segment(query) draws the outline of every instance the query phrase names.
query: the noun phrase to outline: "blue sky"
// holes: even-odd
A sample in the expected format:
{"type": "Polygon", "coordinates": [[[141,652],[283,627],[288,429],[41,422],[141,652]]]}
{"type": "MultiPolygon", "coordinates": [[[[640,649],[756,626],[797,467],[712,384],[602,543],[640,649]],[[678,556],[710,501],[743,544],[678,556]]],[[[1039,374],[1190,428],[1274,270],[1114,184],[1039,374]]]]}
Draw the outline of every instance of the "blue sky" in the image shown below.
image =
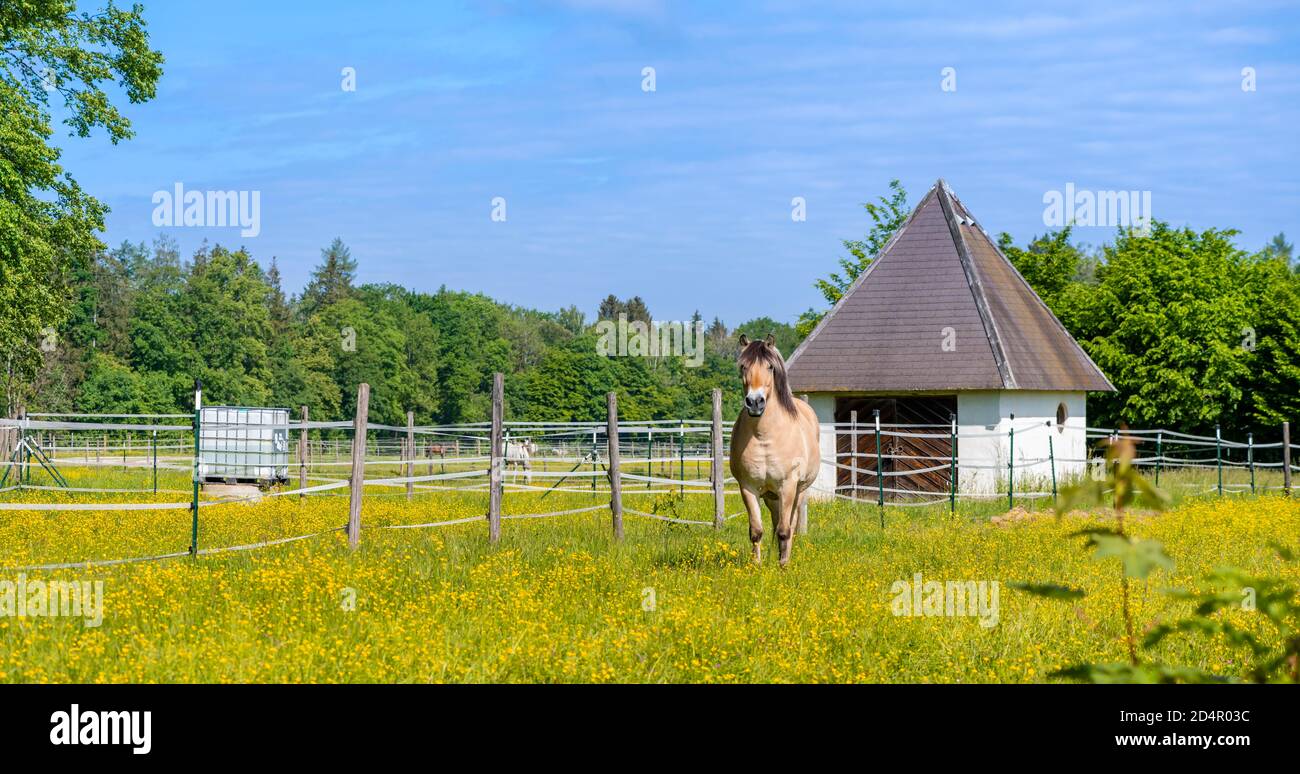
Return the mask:
{"type": "MultiPolygon", "coordinates": [[[[167,59],[156,101],[128,109],[138,137],[114,148],[100,138],[63,140],[65,167],[110,207],[106,242],[153,240],[153,193],[173,188],[261,191],[261,234],[246,239],[234,228],[166,228],[188,255],[203,240],[247,247],[264,266],[277,256],[289,291],[300,290],[324,245],[337,235],[351,246],[361,281],[481,291],[505,302],[552,310],[575,303],[590,315],[605,294],[642,295],[658,319],[687,319],[694,310],[735,324],[761,314],[788,320],[821,300],[811,283],[835,268],[842,239],[860,237],[869,225],[860,205],[900,177],[914,202],[943,176],[986,228],[1025,240],[1043,231],[1044,192],[1063,189],[1150,190],[1155,217],[1181,225],[1238,228],[1240,245],[1254,250],[1280,229],[1300,237],[1300,45],[1300,12],[1293,3],[916,3],[682,3],[665,0],[443,3],[315,2],[294,13],[269,2],[145,2],[153,43],[167,59]],[[790,201],[800,195],[807,200],[807,221],[792,222],[790,201]],[[491,199],[506,197],[507,222],[491,221],[491,199]],[[1256,68],[1256,92],[1242,91],[1242,67],[1256,68]],[[944,67],[956,68],[957,91],[940,89],[944,67]],[[655,67],[656,91],[642,91],[642,68],[655,67]],[[356,91],[341,89],[344,67],[356,68],[356,91]]],[[[1083,242],[1107,242],[1114,229],[1078,229],[1083,242]]]]}

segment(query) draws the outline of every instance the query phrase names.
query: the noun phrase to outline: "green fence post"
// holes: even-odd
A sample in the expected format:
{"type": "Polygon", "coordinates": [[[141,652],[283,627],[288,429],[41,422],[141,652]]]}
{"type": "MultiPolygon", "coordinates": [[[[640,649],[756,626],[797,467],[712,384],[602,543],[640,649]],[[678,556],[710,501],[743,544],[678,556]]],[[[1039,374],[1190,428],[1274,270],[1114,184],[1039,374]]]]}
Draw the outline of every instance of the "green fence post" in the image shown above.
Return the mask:
{"type": "Polygon", "coordinates": [[[1216,465],[1218,473],[1218,494],[1221,498],[1223,494],[1222,454],[1221,439],[1221,434],[1220,425],[1216,423],[1215,437],[1216,443],[1216,465]]]}
{"type": "Polygon", "coordinates": [[[1247,451],[1248,457],[1248,465],[1250,472],[1251,490],[1252,494],[1256,494],[1255,470],[1253,456],[1253,433],[1248,433],[1248,447],[1247,451]]]}
{"type": "Polygon", "coordinates": [[[153,430],[151,436],[151,449],[153,476],[153,491],[156,496],[158,490],[157,479],[157,430],[153,430]]]}
{"type": "Polygon", "coordinates": [[[201,415],[202,393],[201,381],[196,379],[193,423],[194,441],[194,460],[192,468],[192,502],[191,506],[192,520],[191,542],[190,551],[191,556],[198,557],[199,502],[200,476],[202,467],[200,438],[201,434],[201,415]]]}
{"type": "Polygon", "coordinates": [[[1052,420],[1048,420],[1046,423],[1048,427],[1049,457],[1049,463],[1051,472],[1052,488],[1052,493],[1054,504],[1057,498],[1057,481],[1054,460],[1054,448],[1053,437],[1051,433],[1052,420]]]}
{"type": "MultiPolygon", "coordinates": [[[[647,430],[647,451],[646,453],[647,467],[646,475],[648,479],[653,476],[653,430],[648,425],[647,430]]],[[[652,485],[652,481],[646,480],[646,489],[650,489],[652,485]]]]}
{"type": "Polygon", "coordinates": [[[1014,423],[1015,415],[1010,413],[1009,418],[1010,423],[1009,428],[1009,451],[1008,474],[1008,506],[1009,510],[1014,507],[1014,423]]]}
{"type": "Polygon", "coordinates": [[[950,413],[950,512],[955,516],[956,484],[956,436],[957,432],[956,421],[956,413],[950,413]]]}
{"type": "Polygon", "coordinates": [[[684,498],[685,464],[685,453],[684,449],[685,445],[684,420],[679,420],[679,479],[682,483],[680,487],[680,493],[684,498]]]}
{"type": "MultiPolygon", "coordinates": [[[[1109,442],[1112,447],[1118,442],[1118,431],[1112,429],[1110,436],[1109,442]]],[[[1113,473],[1118,470],[1118,460],[1112,462],[1109,470],[1105,470],[1103,474],[1109,473],[1113,473]]]]}
{"type": "Polygon", "coordinates": [[[880,409],[873,410],[875,426],[876,463],[876,469],[878,485],[878,504],[880,519],[880,524],[883,529],[884,524],[883,507],[884,503],[882,454],[881,439],[880,416],[880,409]]]}
{"type": "Polygon", "coordinates": [[[1155,486],[1159,485],[1162,458],[1162,438],[1163,432],[1160,430],[1157,434],[1157,442],[1155,466],[1155,486]]]}

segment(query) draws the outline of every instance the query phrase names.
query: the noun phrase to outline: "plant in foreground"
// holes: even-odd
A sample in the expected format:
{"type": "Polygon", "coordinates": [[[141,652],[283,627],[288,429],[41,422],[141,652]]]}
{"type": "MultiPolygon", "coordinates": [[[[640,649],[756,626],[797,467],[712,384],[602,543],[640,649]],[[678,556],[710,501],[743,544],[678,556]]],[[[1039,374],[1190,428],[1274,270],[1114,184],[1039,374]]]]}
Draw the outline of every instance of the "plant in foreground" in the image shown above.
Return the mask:
{"type": "MultiPolygon", "coordinates": [[[[1133,465],[1135,442],[1123,436],[1107,445],[1107,477],[1089,480],[1063,490],[1056,506],[1057,518],[1075,507],[1107,505],[1115,512],[1115,528],[1091,528],[1072,533],[1072,537],[1084,536],[1096,559],[1116,558],[1121,561],[1121,614],[1124,622],[1127,663],[1082,663],[1054,671],[1051,675],[1101,683],[1126,682],[1228,682],[1230,678],[1191,667],[1169,665],[1140,658],[1130,603],[1130,580],[1147,578],[1156,567],[1172,571],[1174,563],[1157,541],[1136,539],[1126,533],[1125,510],[1136,505],[1163,511],[1171,501],[1168,495],[1141,477],[1133,465]]],[[[1253,656],[1252,679],[1259,682],[1284,681],[1300,682],[1300,599],[1292,587],[1279,578],[1249,575],[1235,567],[1220,567],[1207,577],[1212,589],[1207,592],[1192,592],[1180,589],[1164,590],[1168,596],[1197,603],[1192,615],[1172,623],[1156,626],[1143,638],[1141,649],[1151,649],[1173,633],[1198,634],[1223,637],[1230,646],[1249,648],[1253,656]],[[1261,612],[1276,630],[1283,645],[1276,650],[1252,633],[1221,615],[1232,607],[1261,612]]],[[[1057,584],[1012,583],[1013,587],[1049,599],[1072,601],[1085,597],[1084,591],[1057,584]]],[[[1292,550],[1273,544],[1283,561],[1296,561],[1292,550]]]]}

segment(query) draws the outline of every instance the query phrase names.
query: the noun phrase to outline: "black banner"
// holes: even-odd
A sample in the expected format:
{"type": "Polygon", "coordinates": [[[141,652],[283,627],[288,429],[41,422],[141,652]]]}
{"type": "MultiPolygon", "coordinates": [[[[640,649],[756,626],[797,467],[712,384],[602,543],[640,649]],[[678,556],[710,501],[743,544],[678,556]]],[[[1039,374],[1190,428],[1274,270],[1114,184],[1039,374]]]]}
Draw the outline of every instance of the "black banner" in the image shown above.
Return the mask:
{"type": "Polygon", "coordinates": [[[48,762],[113,758],[129,766],[160,762],[311,761],[373,760],[376,748],[392,754],[425,755],[431,748],[485,751],[490,757],[556,754],[558,745],[576,750],[598,745],[663,752],[704,746],[700,753],[730,759],[742,744],[762,757],[810,747],[827,754],[855,746],[923,755],[928,760],[1028,754],[1104,756],[1121,760],[1138,755],[1180,759],[1281,755],[1295,748],[1295,690],[1255,686],[737,686],[141,686],[11,685],[0,689],[0,735],[7,753],[33,754],[48,762]]]}

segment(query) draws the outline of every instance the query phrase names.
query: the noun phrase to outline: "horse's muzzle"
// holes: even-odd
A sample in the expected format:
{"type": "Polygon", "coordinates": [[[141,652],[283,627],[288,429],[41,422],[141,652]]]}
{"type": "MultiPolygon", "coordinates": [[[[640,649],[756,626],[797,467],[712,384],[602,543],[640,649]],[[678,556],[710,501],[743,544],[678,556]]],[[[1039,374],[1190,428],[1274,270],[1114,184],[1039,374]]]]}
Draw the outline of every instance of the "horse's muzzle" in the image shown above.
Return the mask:
{"type": "Polygon", "coordinates": [[[762,395],[746,396],[744,403],[747,413],[752,417],[760,417],[764,412],[766,400],[762,395]]]}

